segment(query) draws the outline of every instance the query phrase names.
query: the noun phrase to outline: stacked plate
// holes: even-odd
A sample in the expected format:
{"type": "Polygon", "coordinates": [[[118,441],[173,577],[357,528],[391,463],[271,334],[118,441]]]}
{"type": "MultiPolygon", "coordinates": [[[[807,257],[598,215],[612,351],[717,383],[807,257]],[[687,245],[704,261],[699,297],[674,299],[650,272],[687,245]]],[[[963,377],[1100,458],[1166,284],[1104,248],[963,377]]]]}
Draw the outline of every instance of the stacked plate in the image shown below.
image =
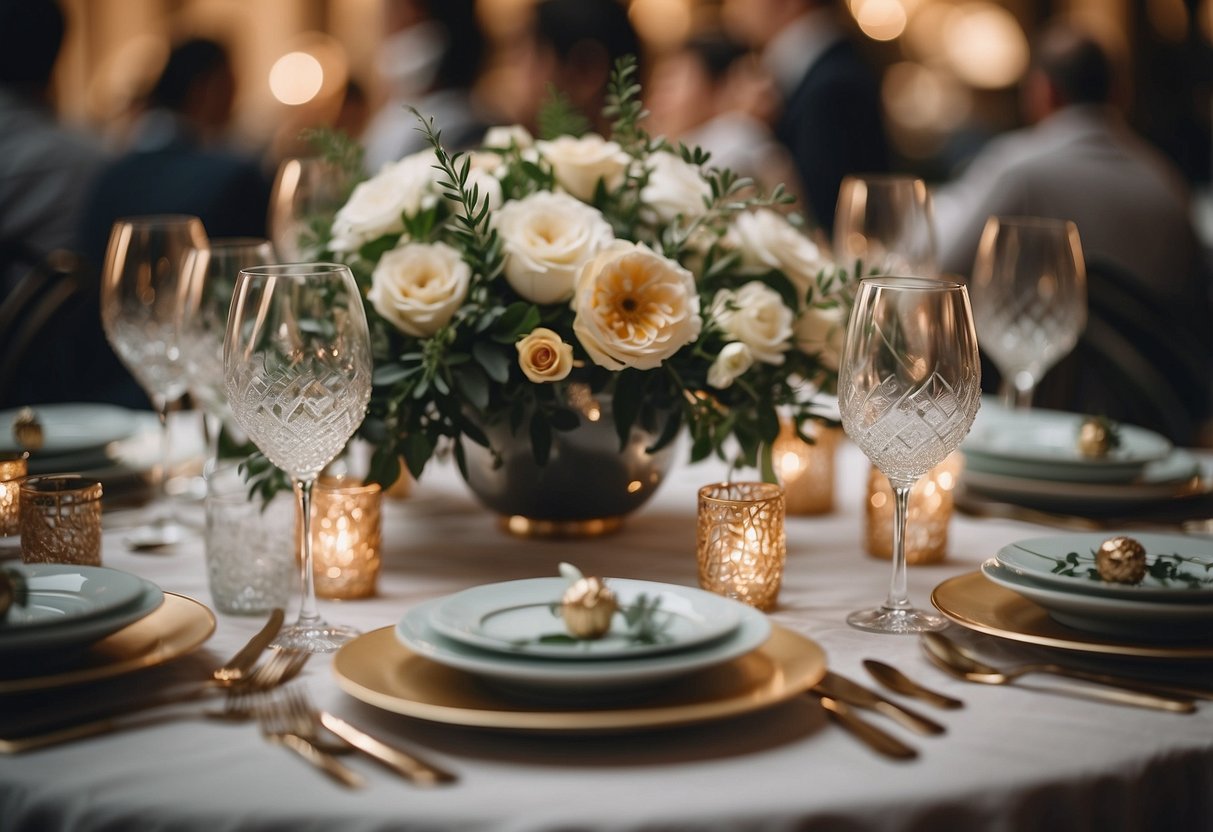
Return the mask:
{"type": "MultiPolygon", "coordinates": [[[[43,445],[31,454],[30,471],[35,474],[70,472],[105,468],[113,464],[109,446],[113,443],[132,437],[141,426],[136,412],[110,405],[87,404],[52,404],[36,406],[35,412],[42,427],[43,445]]],[[[0,454],[21,451],[14,437],[12,427],[19,410],[0,411],[0,454]]]]}
{"type": "Polygon", "coordinates": [[[23,577],[28,588],[26,604],[12,606],[0,623],[0,659],[21,664],[39,663],[51,665],[51,660],[68,656],[152,614],[164,601],[164,593],[154,584],[127,573],[107,568],[61,564],[26,564],[8,567],[23,577]]]}
{"type": "Polygon", "coordinates": [[[1042,606],[1053,620],[1075,629],[1142,641],[1209,642],[1213,637],[1213,539],[1175,535],[1130,533],[1145,549],[1150,570],[1139,584],[1110,583],[1100,579],[1095,564],[1095,551],[1112,533],[1062,535],[1019,541],[1000,550],[996,557],[983,563],[981,571],[987,579],[1042,606]]]}
{"type": "Polygon", "coordinates": [[[825,672],[824,652],[809,639],[772,626],[764,614],[740,603],[698,589],[638,580],[608,579],[622,609],[636,609],[642,597],[656,607],[643,631],[629,626],[623,614],[615,614],[610,632],[593,642],[569,637],[558,607],[569,582],[561,578],[543,578],[484,585],[422,604],[409,611],[394,628],[369,633],[344,646],[333,665],[342,689],[367,703],[410,716],[457,724],[537,730],[599,730],[667,725],[741,713],[781,702],[814,685],[825,672]]]}
{"type": "Polygon", "coordinates": [[[1079,429],[1086,416],[1046,410],[1011,411],[987,400],[983,404],[972,430],[962,446],[966,462],[962,480],[965,488],[980,496],[1049,509],[1114,512],[1125,507],[1197,494],[1206,490],[1198,461],[1188,452],[1174,448],[1166,438],[1150,431],[1129,425],[1119,426],[1120,445],[1101,457],[1082,456],[1078,448],[1079,429]]]}

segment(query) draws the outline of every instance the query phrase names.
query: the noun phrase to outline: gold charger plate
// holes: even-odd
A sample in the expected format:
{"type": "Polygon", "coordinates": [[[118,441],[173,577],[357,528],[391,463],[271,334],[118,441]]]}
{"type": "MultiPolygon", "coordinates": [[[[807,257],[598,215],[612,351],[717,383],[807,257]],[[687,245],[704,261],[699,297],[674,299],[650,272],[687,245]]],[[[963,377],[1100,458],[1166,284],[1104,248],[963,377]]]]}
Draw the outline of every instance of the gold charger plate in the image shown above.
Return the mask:
{"type": "Polygon", "coordinates": [[[76,661],[56,671],[37,675],[15,675],[11,669],[0,669],[0,695],[45,690],[109,678],[167,662],[184,655],[202,645],[214,632],[217,621],[210,609],[194,599],[165,591],[163,604],[144,618],[92,644],[76,661]]]}
{"type": "Polygon", "coordinates": [[[1053,620],[1044,608],[1012,590],[1000,586],[986,579],[978,570],[951,578],[938,585],[931,594],[931,602],[950,620],[969,629],[1011,640],[1048,647],[1137,658],[1190,659],[1213,659],[1213,644],[1142,642],[1070,628],[1053,620]]]}
{"type": "Polygon", "coordinates": [[[346,643],[335,656],[332,666],[340,687],[356,699],[388,711],[429,721],[472,727],[532,731],[599,731],[665,727],[733,716],[772,706],[804,692],[822,679],[826,670],[825,652],[812,640],[775,625],[769,640],[757,650],[719,666],[688,675],[656,689],[643,699],[618,706],[555,704],[510,697],[489,686],[473,674],[440,665],[409,650],[397,640],[392,626],[373,631],[346,643]]]}

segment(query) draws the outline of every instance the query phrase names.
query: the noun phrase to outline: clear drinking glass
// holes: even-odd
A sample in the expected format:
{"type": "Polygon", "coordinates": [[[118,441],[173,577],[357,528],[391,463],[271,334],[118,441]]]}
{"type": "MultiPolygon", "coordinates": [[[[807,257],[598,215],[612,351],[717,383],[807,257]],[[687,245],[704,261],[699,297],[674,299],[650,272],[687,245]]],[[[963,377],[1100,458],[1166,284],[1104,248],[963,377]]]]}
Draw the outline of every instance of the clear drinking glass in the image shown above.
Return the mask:
{"type": "Polygon", "coordinates": [[[319,157],[293,157],[282,160],[277,171],[271,195],[268,219],[269,233],[280,262],[298,262],[314,257],[319,253],[315,241],[319,221],[329,218],[345,201],[349,194],[349,178],[339,167],[319,157]]]}
{"type": "Polygon", "coordinates": [[[311,509],[313,484],[322,469],[340,453],[364,418],[371,391],[372,362],[367,323],[360,294],[348,267],[322,263],[260,266],[242,270],[235,287],[224,346],[226,392],[235,420],[262,452],[293,480],[301,526],[300,543],[303,594],[298,622],[281,632],[276,643],[283,648],[330,653],[357,633],[351,628],[326,623],[317,612],[312,560],[311,509]]]}
{"type": "Polygon", "coordinates": [[[219,433],[224,423],[231,420],[226,397],[223,358],[223,345],[232,296],[239,273],[246,268],[275,263],[274,248],[267,239],[251,238],[218,238],[211,241],[209,256],[205,269],[195,269],[190,272],[198,277],[184,294],[180,332],[180,347],[190,392],[204,414],[208,444],[208,465],[213,466],[218,456],[219,433]]]}
{"type": "Polygon", "coordinates": [[[106,336],[113,349],[150,398],[161,422],[161,461],[157,478],[161,498],[159,513],[150,525],[134,532],[128,542],[138,548],[172,545],[187,536],[186,529],[178,522],[165,489],[170,461],[168,414],[171,406],[186,392],[186,380],[179,347],[180,303],[194,276],[206,267],[209,245],[202,223],[197,217],[185,215],[158,215],[121,219],[113,225],[103,269],[101,291],[101,317],[106,336]]]}
{"type": "Polygon", "coordinates": [[[877,632],[912,633],[941,628],[947,621],[937,614],[912,608],[906,593],[905,531],[909,492],[913,484],[955,449],[969,431],[980,403],[980,367],[977,340],[965,286],[941,279],[896,276],[862,279],[847,331],[838,384],[841,416],[845,432],[890,480],[894,496],[893,573],[887,599],[882,606],[853,613],[846,619],[854,627],[877,632]]]}
{"type": "Polygon", "coordinates": [[[1035,387],[1048,369],[1073,349],[1086,323],[1087,303],[1085,266],[1077,228],[1073,222],[1027,217],[990,217],[982,234],[970,282],[975,323],[982,339],[982,346],[1002,374],[1001,394],[1008,407],[1030,408],[1035,387]]]}
{"type": "Polygon", "coordinates": [[[935,276],[937,269],[936,233],[929,190],[922,179],[901,175],[846,176],[840,187],[834,229],[834,252],[836,261],[850,270],[859,260],[863,274],[935,276]]]}

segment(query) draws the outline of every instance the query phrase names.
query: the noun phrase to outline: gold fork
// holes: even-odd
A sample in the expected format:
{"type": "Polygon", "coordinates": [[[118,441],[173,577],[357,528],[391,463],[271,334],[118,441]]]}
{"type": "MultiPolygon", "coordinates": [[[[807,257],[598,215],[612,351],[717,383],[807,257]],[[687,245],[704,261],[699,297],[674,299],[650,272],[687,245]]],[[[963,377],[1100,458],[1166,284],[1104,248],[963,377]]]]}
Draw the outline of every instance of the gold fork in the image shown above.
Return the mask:
{"type": "Polygon", "coordinates": [[[313,739],[300,732],[299,718],[288,697],[276,690],[269,693],[257,694],[252,697],[251,704],[262,734],[270,742],[287,748],[343,786],[350,788],[358,788],[364,785],[364,779],[342,763],[334,756],[320,748],[313,739]]]}

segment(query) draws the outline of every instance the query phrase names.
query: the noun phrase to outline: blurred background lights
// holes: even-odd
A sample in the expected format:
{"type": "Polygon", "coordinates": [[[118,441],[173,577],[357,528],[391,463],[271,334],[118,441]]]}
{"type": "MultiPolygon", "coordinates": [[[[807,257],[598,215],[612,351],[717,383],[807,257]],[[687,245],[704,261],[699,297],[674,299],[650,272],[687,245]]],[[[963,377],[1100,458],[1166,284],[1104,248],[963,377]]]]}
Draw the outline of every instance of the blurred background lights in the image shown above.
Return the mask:
{"type": "Polygon", "coordinates": [[[907,11],[901,0],[853,0],[851,6],[856,22],[865,35],[877,41],[891,41],[900,36],[905,30],[907,22],[907,11]]]}
{"type": "Polygon", "coordinates": [[[959,78],[974,87],[986,89],[999,89],[1015,83],[1023,74],[1028,65],[1029,49],[1025,34],[1013,15],[1005,9],[990,2],[974,2],[957,6],[949,12],[944,21],[943,39],[945,55],[950,66],[959,78]]]}
{"type": "Polygon", "coordinates": [[[279,102],[289,105],[299,105],[307,103],[317,96],[324,84],[324,70],[319,60],[309,52],[295,51],[282,55],[272,66],[269,75],[269,84],[272,94],[279,102]]]}
{"type": "Polygon", "coordinates": [[[629,9],[629,18],[640,37],[657,49],[667,49],[681,43],[690,33],[692,22],[692,14],[690,0],[632,0],[629,9]]]}

